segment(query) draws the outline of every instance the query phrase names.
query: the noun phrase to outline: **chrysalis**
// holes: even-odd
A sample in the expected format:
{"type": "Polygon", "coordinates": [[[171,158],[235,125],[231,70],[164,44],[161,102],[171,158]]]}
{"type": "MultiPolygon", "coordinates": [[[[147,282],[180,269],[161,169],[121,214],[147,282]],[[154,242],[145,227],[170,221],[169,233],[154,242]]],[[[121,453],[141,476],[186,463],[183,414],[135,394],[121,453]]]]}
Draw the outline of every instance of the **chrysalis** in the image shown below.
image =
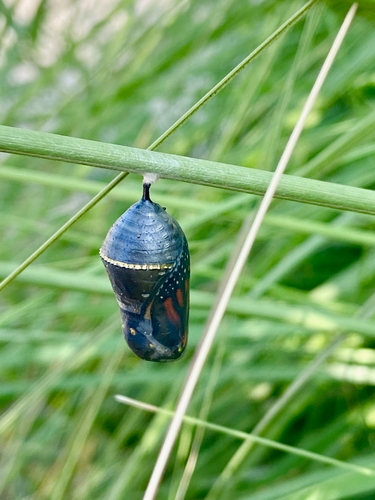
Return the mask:
{"type": "Polygon", "coordinates": [[[143,198],[127,210],[111,227],[100,250],[101,259],[106,269],[120,308],[123,333],[129,346],[136,355],[145,360],[163,362],[175,360],[181,356],[186,346],[188,330],[190,258],[187,240],[177,221],[168,214],[163,207],[151,201],[149,193],[150,184],[143,184],[143,198]]]}

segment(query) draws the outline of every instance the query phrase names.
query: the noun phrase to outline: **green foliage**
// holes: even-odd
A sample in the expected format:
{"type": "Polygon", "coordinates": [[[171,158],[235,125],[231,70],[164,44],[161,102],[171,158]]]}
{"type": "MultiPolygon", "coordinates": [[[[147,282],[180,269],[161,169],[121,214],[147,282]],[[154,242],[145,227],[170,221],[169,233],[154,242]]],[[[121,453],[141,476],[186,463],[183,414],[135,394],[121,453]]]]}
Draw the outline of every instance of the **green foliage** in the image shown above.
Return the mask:
{"type": "MultiPolygon", "coordinates": [[[[204,429],[196,466],[186,491],[186,499],[339,499],[374,498],[375,490],[374,459],[375,406],[373,402],[375,379],[373,299],[375,272],[373,193],[375,182],[373,131],[375,127],[374,1],[360,2],[357,14],[291,160],[286,173],[326,182],[325,206],[316,206],[313,194],[306,204],[275,199],[234,295],[188,414],[242,433],[255,432],[300,450],[301,454],[247,441],[241,447],[242,436],[185,423],[162,484],[159,498],[182,498],[181,479],[198,429],[204,429]],[[344,462],[348,469],[323,464],[315,457],[303,454],[303,449],[344,462]],[[266,422],[265,417],[293,383],[301,385],[266,422]],[[343,211],[332,208],[328,183],[336,183],[343,211]],[[360,200],[350,199],[347,186],[366,190],[360,200]],[[320,355],[325,361],[305,369],[320,355]],[[350,469],[351,463],[364,467],[362,471],[350,469]]],[[[131,174],[62,236],[0,294],[0,402],[3,412],[0,422],[0,497],[44,499],[141,499],[170,419],[163,413],[153,415],[114,400],[117,393],[164,408],[173,409],[215,297],[224,267],[237,243],[237,235],[246,216],[257,207],[259,197],[215,187],[213,162],[205,185],[176,180],[160,180],[152,188],[152,199],[165,206],[186,231],[192,254],[192,304],[188,352],[180,362],[153,365],[136,359],[122,340],[118,308],[97,252],[111,223],[141,196],[141,177],[131,174]]],[[[232,69],[303,6],[303,2],[251,2],[192,0],[185,2],[60,2],[42,1],[27,9],[21,2],[0,4],[3,53],[0,65],[2,125],[145,149],[232,69]]],[[[275,41],[161,145],[158,151],[246,167],[253,176],[263,178],[273,171],[350,2],[317,2],[307,14],[275,41]]],[[[50,159],[3,154],[0,170],[1,279],[11,273],[116,175],[108,170],[50,159]]],[[[254,192],[244,176],[238,180],[244,191],[254,192]]]]}

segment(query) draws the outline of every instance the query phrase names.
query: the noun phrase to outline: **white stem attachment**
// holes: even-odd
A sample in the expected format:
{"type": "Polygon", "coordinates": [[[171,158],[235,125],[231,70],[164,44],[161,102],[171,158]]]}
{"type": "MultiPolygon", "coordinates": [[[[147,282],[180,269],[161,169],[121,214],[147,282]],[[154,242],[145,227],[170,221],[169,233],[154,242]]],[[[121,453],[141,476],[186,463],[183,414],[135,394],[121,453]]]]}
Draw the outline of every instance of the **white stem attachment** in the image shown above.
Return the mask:
{"type": "Polygon", "coordinates": [[[143,177],[143,184],[147,184],[150,185],[154,183],[159,179],[159,175],[154,173],[145,173],[143,177]]]}

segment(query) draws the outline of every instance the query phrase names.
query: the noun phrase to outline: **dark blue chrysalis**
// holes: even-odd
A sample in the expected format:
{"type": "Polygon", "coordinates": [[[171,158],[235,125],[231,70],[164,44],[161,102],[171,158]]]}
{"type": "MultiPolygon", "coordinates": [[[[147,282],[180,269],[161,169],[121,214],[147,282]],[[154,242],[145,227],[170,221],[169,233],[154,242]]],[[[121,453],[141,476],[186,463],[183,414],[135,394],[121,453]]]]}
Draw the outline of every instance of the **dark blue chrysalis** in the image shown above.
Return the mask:
{"type": "Polygon", "coordinates": [[[188,330],[190,258],[187,240],[179,224],[158,204],[151,201],[149,194],[150,184],[144,184],[142,199],[130,207],[111,227],[100,250],[100,255],[106,269],[120,308],[123,333],[130,348],[136,355],[145,360],[163,362],[175,360],[181,356],[186,346],[188,330]]]}

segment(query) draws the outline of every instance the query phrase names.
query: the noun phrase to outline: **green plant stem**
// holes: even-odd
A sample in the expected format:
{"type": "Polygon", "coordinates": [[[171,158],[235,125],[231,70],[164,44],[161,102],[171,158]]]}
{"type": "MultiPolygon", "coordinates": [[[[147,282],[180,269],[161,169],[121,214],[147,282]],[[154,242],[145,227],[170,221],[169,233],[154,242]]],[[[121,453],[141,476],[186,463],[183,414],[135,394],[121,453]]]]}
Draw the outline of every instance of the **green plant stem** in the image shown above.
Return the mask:
{"type": "MultiPolygon", "coordinates": [[[[352,471],[364,475],[371,476],[375,476],[375,470],[367,467],[360,466],[356,464],[348,463],[295,447],[283,444],[276,441],[247,433],[209,422],[193,417],[185,415],[183,418],[184,422],[189,424],[194,425],[237,438],[241,439],[247,442],[256,442],[263,445],[289,453],[301,456],[301,457],[352,471]]],[[[164,414],[173,418],[174,412],[169,410],[145,403],[120,395],[116,395],[115,399],[121,403],[128,404],[147,411],[164,414]]]]}
{"type": "MultiPolygon", "coordinates": [[[[141,174],[152,172],[166,178],[260,195],[264,195],[273,173],[255,169],[145,150],[34,131],[0,126],[0,151],[88,165],[104,168],[141,174]]],[[[375,193],[369,190],[288,175],[284,175],[276,192],[277,198],[295,201],[337,209],[375,215],[375,193]]],[[[120,182],[117,178],[113,182],[120,182]]],[[[108,193],[108,186],[104,191],[108,193]]]]}

